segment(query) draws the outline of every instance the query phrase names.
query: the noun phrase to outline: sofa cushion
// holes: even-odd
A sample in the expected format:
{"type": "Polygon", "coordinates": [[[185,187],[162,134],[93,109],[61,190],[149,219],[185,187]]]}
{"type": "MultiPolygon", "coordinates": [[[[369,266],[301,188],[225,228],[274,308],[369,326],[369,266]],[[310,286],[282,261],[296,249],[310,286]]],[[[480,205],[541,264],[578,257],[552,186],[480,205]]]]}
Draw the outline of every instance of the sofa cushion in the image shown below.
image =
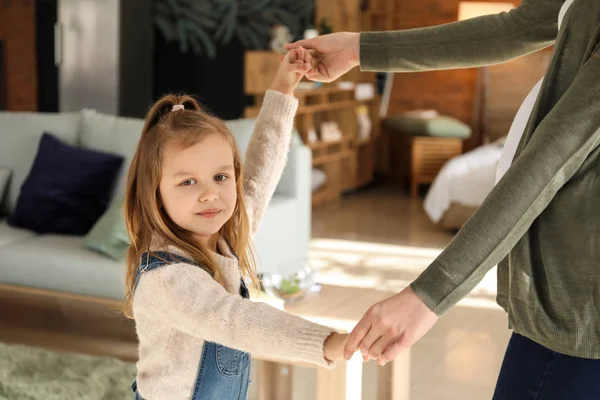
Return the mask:
{"type": "Polygon", "coordinates": [[[44,132],[50,131],[63,142],[73,145],[78,144],[79,126],[79,113],[62,113],[58,114],[26,112],[0,112],[0,165],[12,169],[12,174],[4,200],[0,205],[0,215],[8,215],[13,212],[19,195],[19,190],[30,169],[36,154],[40,138],[44,132]]]}
{"type": "Polygon", "coordinates": [[[0,219],[0,247],[16,242],[24,241],[33,238],[37,236],[34,232],[24,229],[20,228],[16,228],[9,225],[8,224],[6,219],[0,219]]]}
{"type": "MultiPolygon", "coordinates": [[[[303,203],[296,198],[282,195],[275,195],[272,199],[261,222],[253,242],[257,258],[257,267],[260,272],[275,272],[281,269],[290,262],[305,262],[308,256],[308,248],[310,220],[310,202],[303,203]]],[[[309,199],[309,185],[305,190],[309,199]]]]}
{"type": "Polygon", "coordinates": [[[81,147],[88,149],[107,152],[120,155],[124,157],[124,162],[116,181],[114,197],[120,197],[124,192],[124,188],[128,169],[137,147],[144,123],[142,119],[119,117],[111,115],[99,113],[92,110],[83,110],[81,116],[81,147]]]}
{"type": "Polygon", "coordinates": [[[243,158],[244,156],[249,142],[253,132],[255,123],[255,119],[245,118],[243,119],[238,119],[225,121],[225,123],[228,128],[232,133],[236,140],[238,148],[240,151],[243,158]]]}
{"type": "Polygon", "coordinates": [[[11,173],[11,169],[4,167],[0,167],[0,203],[2,202],[11,173]]]}
{"type": "Polygon", "coordinates": [[[123,260],[130,242],[126,227],[124,215],[124,203],[121,198],[117,201],[113,201],[109,208],[97,222],[85,238],[85,246],[118,261],[123,260]]]}
{"type": "Polygon", "coordinates": [[[91,296],[118,299],[122,299],[124,295],[125,264],[114,261],[109,258],[85,248],[82,237],[51,235],[42,235],[29,240],[16,242],[8,246],[0,247],[0,283],[27,286],[91,296]]]}
{"type": "Polygon", "coordinates": [[[15,211],[8,218],[9,225],[26,228],[38,233],[56,233],[80,235],[86,234],[106,209],[115,178],[123,160],[120,156],[65,145],[50,134],[44,134],[40,142],[39,150],[30,172],[21,189],[20,196],[15,211]]]}
{"type": "Polygon", "coordinates": [[[415,117],[411,115],[393,117],[386,119],[385,123],[393,129],[407,135],[421,136],[442,137],[465,139],[469,138],[472,132],[470,127],[466,124],[454,118],[446,116],[440,116],[429,118],[425,118],[415,117]]]}

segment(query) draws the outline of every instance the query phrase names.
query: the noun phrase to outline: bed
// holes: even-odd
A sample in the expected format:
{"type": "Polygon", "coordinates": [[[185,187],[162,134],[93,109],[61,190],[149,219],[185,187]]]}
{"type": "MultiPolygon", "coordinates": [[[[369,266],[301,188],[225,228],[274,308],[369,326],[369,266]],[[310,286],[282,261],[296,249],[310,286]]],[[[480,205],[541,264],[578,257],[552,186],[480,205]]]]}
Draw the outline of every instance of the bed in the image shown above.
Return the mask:
{"type": "Polygon", "coordinates": [[[495,183],[496,169],[503,148],[505,137],[494,142],[481,146],[469,152],[453,158],[444,165],[432,184],[425,198],[424,205],[425,212],[434,223],[444,228],[455,230],[459,229],[482,203],[492,189],[495,183]]]}

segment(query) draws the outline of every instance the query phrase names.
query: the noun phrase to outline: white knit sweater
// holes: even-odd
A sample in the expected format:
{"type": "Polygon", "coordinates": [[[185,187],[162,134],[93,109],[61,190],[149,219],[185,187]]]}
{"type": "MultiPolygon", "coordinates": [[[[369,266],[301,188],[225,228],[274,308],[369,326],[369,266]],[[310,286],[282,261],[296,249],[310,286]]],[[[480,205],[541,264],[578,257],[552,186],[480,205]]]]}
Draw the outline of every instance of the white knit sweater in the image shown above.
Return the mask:
{"type": "MultiPolygon", "coordinates": [[[[191,399],[205,340],[258,355],[284,360],[306,362],[326,367],[332,367],[323,357],[324,340],[333,330],[291,315],[262,303],[257,303],[240,298],[240,275],[238,262],[222,238],[217,243],[219,253],[211,254],[220,266],[224,280],[224,287],[217,283],[205,270],[189,264],[176,264],[162,267],[143,273],[133,298],[133,310],[139,342],[139,355],[137,381],[139,394],[144,398],[153,400],[170,399],[191,399]]],[[[297,98],[268,90],[247,151],[244,180],[249,215],[253,234],[256,230],[276,187],[285,164],[290,142],[294,116],[298,106],[297,98]]],[[[160,250],[187,256],[179,249],[168,246],[160,250]]]]}

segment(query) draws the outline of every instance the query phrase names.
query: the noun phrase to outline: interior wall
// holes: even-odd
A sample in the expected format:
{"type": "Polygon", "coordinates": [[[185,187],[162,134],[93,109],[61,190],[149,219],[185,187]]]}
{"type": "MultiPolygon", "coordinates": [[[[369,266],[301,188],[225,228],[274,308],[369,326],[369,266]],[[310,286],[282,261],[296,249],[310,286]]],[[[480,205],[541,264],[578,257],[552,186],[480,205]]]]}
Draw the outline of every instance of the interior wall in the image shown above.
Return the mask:
{"type": "Polygon", "coordinates": [[[5,57],[4,69],[7,73],[5,78],[7,94],[6,99],[6,109],[12,111],[37,111],[37,80],[35,26],[35,0],[20,0],[18,1],[0,1],[0,40],[4,41],[5,57]]]}
{"type": "Polygon", "coordinates": [[[520,105],[531,89],[543,76],[549,63],[551,52],[547,51],[542,51],[499,65],[488,67],[487,104],[487,113],[486,122],[488,138],[493,141],[507,134],[520,105]]]}

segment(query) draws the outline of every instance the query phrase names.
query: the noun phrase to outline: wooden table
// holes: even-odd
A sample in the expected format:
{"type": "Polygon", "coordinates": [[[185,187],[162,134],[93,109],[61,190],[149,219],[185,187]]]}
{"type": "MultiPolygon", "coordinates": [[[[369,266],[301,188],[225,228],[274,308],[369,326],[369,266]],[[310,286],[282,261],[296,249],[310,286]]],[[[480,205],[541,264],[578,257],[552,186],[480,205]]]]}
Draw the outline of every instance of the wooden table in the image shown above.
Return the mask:
{"type": "MultiPolygon", "coordinates": [[[[389,362],[385,367],[377,367],[377,374],[368,374],[372,382],[368,379],[363,390],[363,366],[367,365],[371,366],[375,361],[365,365],[359,352],[349,361],[338,361],[335,369],[330,370],[318,367],[307,369],[306,365],[288,364],[273,360],[255,359],[254,363],[258,376],[258,381],[255,389],[259,400],[298,400],[302,399],[327,400],[408,400],[410,393],[410,350],[405,350],[393,362],[389,362]],[[314,385],[314,394],[311,388],[302,387],[308,384],[314,385]]],[[[265,302],[311,321],[335,328],[342,331],[350,331],[362,317],[370,306],[395,294],[372,289],[356,288],[323,285],[320,292],[310,293],[301,300],[283,305],[281,301],[261,296],[256,300],[265,302]]]]}
{"type": "MultiPolygon", "coordinates": [[[[66,351],[116,357],[130,361],[136,361],[138,348],[133,321],[124,319],[118,310],[119,302],[68,294],[63,294],[37,289],[0,285],[0,340],[9,343],[17,343],[46,348],[57,351],[66,351]]],[[[364,364],[359,353],[350,362],[338,361],[336,368],[332,370],[299,364],[290,364],[276,360],[253,359],[253,373],[258,375],[250,389],[252,399],[269,400],[409,400],[410,354],[408,350],[400,354],[398,358],[384,367],[374,367],[374,361],[364,364]]],[[[321,292],[308,294],[304,299],[287,305],[276,299],[252,294],[253,301],[262,301],[312,321],[343,331],[350,331],[365,313],[370,306],[387,298],[395,293],[366,289],[323,285],[321,292]]]]}

